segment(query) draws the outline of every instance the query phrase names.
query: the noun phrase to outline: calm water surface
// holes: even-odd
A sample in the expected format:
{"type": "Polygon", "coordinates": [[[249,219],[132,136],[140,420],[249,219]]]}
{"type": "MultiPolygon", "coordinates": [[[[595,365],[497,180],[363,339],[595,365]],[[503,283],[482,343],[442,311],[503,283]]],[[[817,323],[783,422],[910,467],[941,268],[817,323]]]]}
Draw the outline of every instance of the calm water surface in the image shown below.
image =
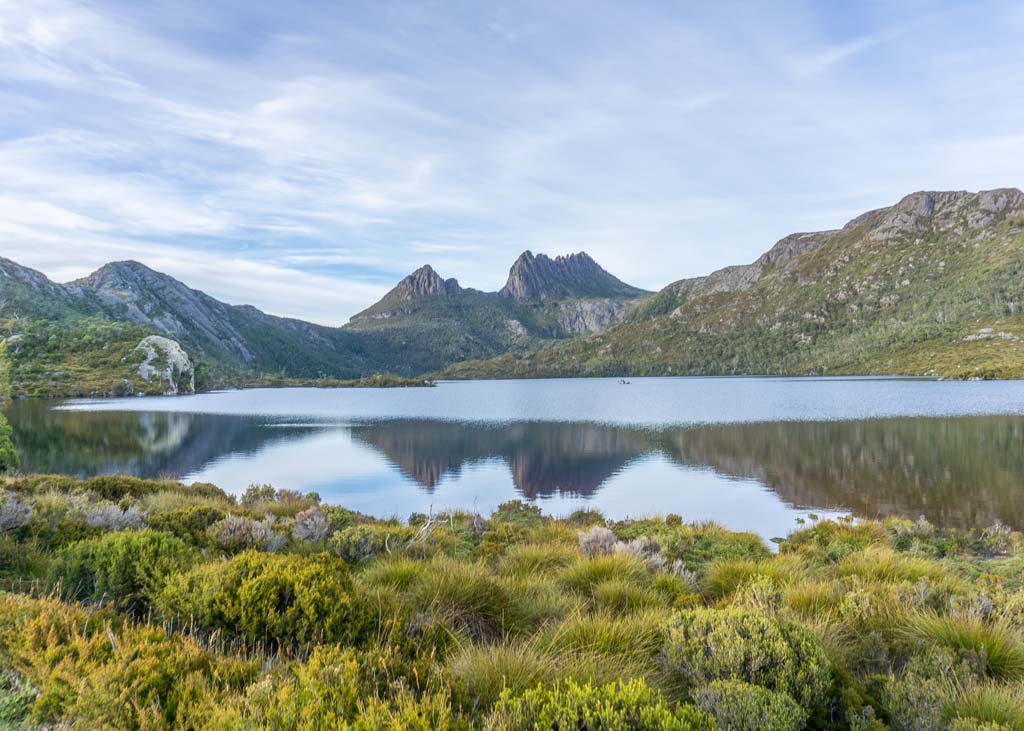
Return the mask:
{"type": "Polygon", "coordinates": [[[549,514],[565,514],[581,506],[595,507],[614,518],[675,512],[690,520],[710,519],[769,537],[785,535],[806,514],[920,517],[948,526],[986,526],[997,520],[1024,529],[1024,382],[966,383],[903,379],[650,378],[621,385],[613,378],[443,383],[432,389],[274,389],[225,392],[186,397],[64,402],[21,401],[9,411],[24,470],[89,475],[115,472],[213,482],[235,493],[255,482],[320,493],[324,500],[375,515],[407,517],[411,512],[454,507],[487,513],[503,501],[516,497],[538,502],[549,514]]]}

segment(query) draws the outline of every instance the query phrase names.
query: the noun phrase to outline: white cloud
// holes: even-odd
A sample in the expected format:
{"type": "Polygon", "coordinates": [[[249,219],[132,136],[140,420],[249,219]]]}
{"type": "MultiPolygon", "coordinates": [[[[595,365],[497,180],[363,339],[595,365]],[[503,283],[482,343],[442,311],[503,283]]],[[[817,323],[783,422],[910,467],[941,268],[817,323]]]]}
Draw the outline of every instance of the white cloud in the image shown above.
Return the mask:
{"type": "Polygon", "coordinates": [[[925,14],[870,5],[851,6],[827,22],[805,5],[782,3],[770,15],[744,6],[626,6],[598,1],[498,9],[487,4],[449,5],[428,14],[416,3],[345,5],[312,2],[299,14],[268,6],[246,7],[244,19],[222,17],[218,6],[183,0],[170,11],[113,0],[0,0],[0,253],[16,252],[48,273],[77,276],[111,258],[137,258],[225,299],[327,322],[342,322],[424,260],[469,286],[496,290],[515,256],[526,248],[555,254],[584,249],[624,280],[650,288],[729,264],[752,261],[778,238],[796,229],[837,226],[862,209],[888,204],[912,189],[1022,183],[1024,111],[1015,31],[1006,18],[950,3],[925,14]]]}

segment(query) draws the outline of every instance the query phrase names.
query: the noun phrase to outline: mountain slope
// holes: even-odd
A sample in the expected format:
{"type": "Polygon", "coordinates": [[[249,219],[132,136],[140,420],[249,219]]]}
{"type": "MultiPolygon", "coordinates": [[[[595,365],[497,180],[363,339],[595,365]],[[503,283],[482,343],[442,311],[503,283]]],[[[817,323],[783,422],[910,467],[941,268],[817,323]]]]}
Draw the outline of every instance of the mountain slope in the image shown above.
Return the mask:
{"type": "Polygon", "coordinates": [[[456,279],[444,279],[427,265],[407,276],[378,302],[354,316],[344,329],[367,337],[376,353],[388,352],[405,367],[416,373],[429,372],[466,359],[488,358],[507,352],[519,352],[543,347],[589,332],[598,332],[623,319],[629,310],[648,293],[623,283],[605,271],[585,253],[552,259],[525,251],[512,266],[505,288],[495,293],[461,287],[456,279]]]}
{"type": "Polygon", "coordinates": [[[229,305],[135,261],[112,262],[83,278],[64,285],[50,281],[44,274],[0,258],[0,334],[7,338],[16,386],[21,393],[57,396],[123,394],[150,390],[137,371],[141,361],[136,349],[143,337],[161,334],[181,344],[196,365],[199,386],[213,387],[264,375],[298,378],[354,378],[382,372],[411,376],[440,369],[466,358],[487,358],[513,350],[529,350],[622,320],[634,300],[590,295],[622,293],[631,298],[644,293],[620,282],[583,254],[554,260],[575,262],[546,273],[544,300],[514,298],[462,288],[455,279],[443,280],[427,265],[404,279],[379,302],[354,317],[346,327],[337,328],[269,315],[251,306],[229,305]]]}
{"type": "Polygon", "coordinates": [[[865,213],[838,230],[789,235],[752,264],[722,269],[708,276],[676,282],[638,306],[624,323],[604,333],[545,351],[453,366],[443,374],[447,377],[475,377],[597,375],[899,373],[970,377],[1024,376],[1024,196],[1014,188],[979,192],[924,192],[912,194],[893,206],[865,213]]]}

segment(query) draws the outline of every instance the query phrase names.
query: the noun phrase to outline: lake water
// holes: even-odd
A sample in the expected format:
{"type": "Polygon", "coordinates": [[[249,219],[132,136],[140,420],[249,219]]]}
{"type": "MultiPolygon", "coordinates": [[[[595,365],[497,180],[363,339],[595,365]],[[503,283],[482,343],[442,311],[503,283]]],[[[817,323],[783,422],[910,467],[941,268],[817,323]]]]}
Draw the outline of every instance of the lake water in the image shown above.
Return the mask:
{"type": "Polygon", "coordinates": [[[766,378],[637,378],[627,385],[610,378],[442,383],[431,389],[264,389],[180,397],[64,402],[17,401],[8,412],[25,471],[86,475],[117,473],[212,482],[236,494],[253,482],[319,493],[324,500],[377,516],[407,517],[411,512],[459,508],[488,513],[506,499],[534,500],[549,514],[566,514],[579,507],[594,507],[613,518],[675,513],[687,520],[715,520],[731,528],[754,530],[767,538],[786,535],[807,514],[921,517],[943,526],[988,526],[996,520],[1024,529],[1024,382],[942,382],[910,379],[766,378]]]}

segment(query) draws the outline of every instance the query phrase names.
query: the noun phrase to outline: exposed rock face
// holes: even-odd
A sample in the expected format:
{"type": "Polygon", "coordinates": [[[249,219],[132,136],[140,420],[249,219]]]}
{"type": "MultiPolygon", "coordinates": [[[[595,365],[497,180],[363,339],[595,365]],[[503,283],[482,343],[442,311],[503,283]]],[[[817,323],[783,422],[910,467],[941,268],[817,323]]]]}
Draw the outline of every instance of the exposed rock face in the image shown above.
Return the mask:
{"type": "Polygon", "coordinates": [[[403,279],[392,291],[396,298],[401,301],[407,301],[421,297],[447,295],[459,294],[462,290],[457,280],[453,278],[446,280],[442,279],[429,265],[424,265],[403,279]]]}
{"type": "Polygon", "coordinates": [[[81,296],[92,292],[118,318],[152,326],[159,331],[175,334],[188,333],[197,338],[214,342],[249,363],[255,356],[245,336],[235,328],[232,322],[232,307],[197,290],[193,290],[174,278],[151,269],[136,261],[122,261],[106,265],[89,276],[66,285],[66,289],[81,296]]]}
{"type": "Polygon", "coordinates": [[[424,265],[403,279],[378,302],[352,317],[352,323],[365,323],[375,320],[385,320],[408,313],[412,304],[428,298],[437,297],[456,297],[465,291],[454,277],[446,280],[441,277],[428,265],[424,265]]]}
{"type": "Polygon", "coordinates": [[[596,333],[622,321],[626,313],[630,308],[630,304],[621,300],[605,299],[595,299],[591,300],[572,300],[560,304],[557,313],[557,321],[561,330],[568,334],[596,333]]]}
{"type": "Polygon", "coordinates": [[[642,296],[645,292],[622,282],[603,269],[585,252],[551,258],[543,254],[536,255],[526,250],[516,261],[511,268],[506,285],[499,291],[500,295],[518,301],[562,299],[576,297],[618,297],[633,298],[642,296]]]}
{"type": "Polygon", "coordinates": [[[156,379],[165,384],[164,395],[176,395],[180,393],[195,393],[195,377],[193,365],[188,355],[177,342],[166,337],[153,335],[145,337],[135,349],[136,354],[142,352],[144,359],[138,368],[138,375],[149,383],[156,379]]]}

